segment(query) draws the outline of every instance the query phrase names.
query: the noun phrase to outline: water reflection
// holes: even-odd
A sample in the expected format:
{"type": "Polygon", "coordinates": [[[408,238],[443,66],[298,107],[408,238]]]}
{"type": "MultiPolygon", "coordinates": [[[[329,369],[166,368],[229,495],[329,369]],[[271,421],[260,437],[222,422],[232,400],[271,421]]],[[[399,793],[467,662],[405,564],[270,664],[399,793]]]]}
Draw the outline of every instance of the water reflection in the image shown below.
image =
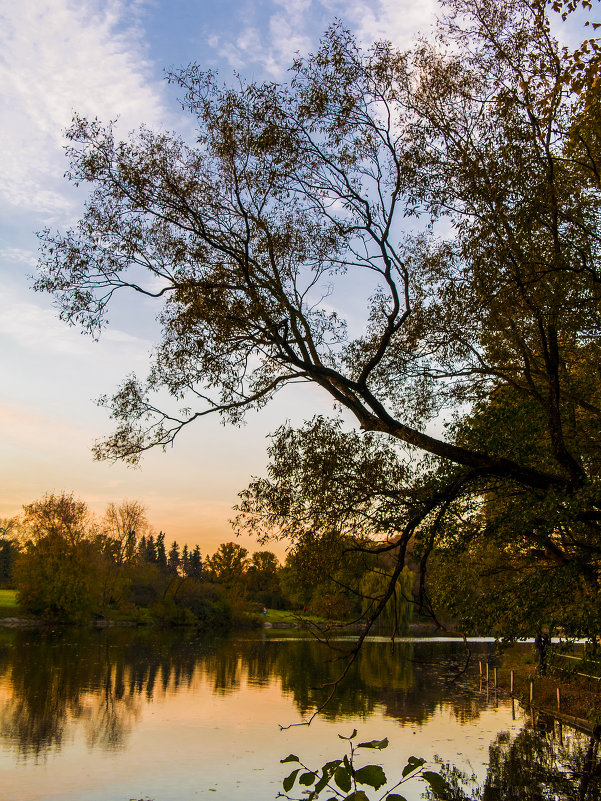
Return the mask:
{"type": "MultiPolygon", "coordinates": [[[[236,693],[244,683],[263,688],[276,681],[284,694],[292,697],[299,712],[305,717],[324,701],[328,691],[324,686],[338,677],[343,663],[336,653],[310,639],[279,640],[260,638],[209,640],[172,631],[114,629],[110,630],[67,630],[56,632],[9,631],[0,633],[0,736],[24,758],[39,758],[49,751],[62,748],[70,725],[76,722],[85,726],[87,746],[110,750],[122,748],[138,717],[142,702],[190,687],[202,680],[210,685],[215,696],[236,693]]],[[[404,722],[422,723],[443,706],[450,706],[456,718],[464,722],[479,716],[482,704],[464,684],[447,682],[462,654],[452,645],[441,660],[440,648],[402,643],[392,648],[384,643],[368,642],[324,713],[326,719],[366,717],[378,706],[389,716],[404,722]]]]}
{"type": "MultiPolygon", "coordinates": [[[[86,771],[92,768],[91,751],[111,755],[111,766],[121,764],[125,783],[137,759],[148,759],[145,769],[136,767],[137,776],[149,773],[164,745],[164,725],[177,740],[164,775],[170,776],[176,754],[188,741],[194,760],[202,743],[206,771],[213,770],[218,753],[247,754],[249,762],[223,763],[221,773],[204,773],[202,781],[234,781],[268,762],[277,777],[281,755],[298,747],[274,741],[267,748],[265,740],[292,708],[306,718],[325,698],[324,685],[338,677],[342,664],[336,654],[310,639],[263,636],[210,640],[175,631],[113,629],[52,632],[0,631],[0,741],[25,769],[34,763],[64,765],[57,757],[71,752],[69,765],[81,764],[74,744],[76,729],[87,747],[86,771]],[[133,736],[150,724],[151,739],[134,741],[133,736]],[[152,710],[157,711],[157,728],[152,728],[152,710]]],[[[471,785],[454,766],[446,765],[447,776],[455,788],[451,801],[502,801],[561,799],[565,801],[601,801],[598,743],[542,717],[519,731],[507,704],[502,723],[492,723],[497,711],[493,690],[489,699],[480,691],[477,658],[469,674],[452,682],[463,656],[460,644],[398,643],[394,650],[383,642],[368,642],[321,719],[324,754],[336,747],[336,733],[374,715],[378,728],[364,731],[367,737],[402,738],[401,728],[411,736],[399,749],[404,756],[418,748],[425,757],[459,737],[457,752],[464,752],[466,761],[485,757],[487,744],[480,753],[475,744],[486,735],[491,745],[487,765],[471,785]],[[502,726],[514,725],[512,733],[496,734],[502,726]]],[[[79,775],[66,798],[104,799],[99,789],[82,792],[86,778],[79,775]]],[[[14,799],[22,800],[23,773],[13,773],[14,799]]],[[[158,798],[159,773],[153,773],[147,796],[158,798]]],[[[312,732],[302,747],[321,749],[312,732]]],[[[252,798],[267,800],[268,775],[265,787],[252,798]]],[[[482,645],[479,656],[491,657],[491,645],[482,645]]],[[[177,799],[189,799],[190,793],[183,787],[177,799]]],[[[234,798],[235,782],[223,797],[234,798]]],[[[98,778],[88,780],[95,788],[103,786],[98,778]]],[[[112,798],[125,798],[119,787],[112,798]]],[[[41,797],[31,788],[29,799],[41,797]]],[[[189,773],[189,782],[197,781],[196,774],[189,773]]],[[[57,782],[65,782],[59,770],[57,782]]]]}
{"type": "Polygon", "coordinates": [[[442,771],[452,788],[447,801],[548,801],[555,798],[564,801],[599,801],[601,797],[601,762],[599,758],[599,740],[584,733],[564,726],[549,718],[539,717],[534,726],[528,725],[513,739],[508,732],[500,733],[489,749],[489,764],[485,782],[481,785],[475,780],[448,763],[441,765],[442,771]]]}
{"type": "Polygon", "coordinates": [[[548,719],[544,729],[540,724],[534,728],[527,726],[513,740],[501,734],[490,750],[490,765],[482,796],[485,801],[500,799],[508,801],[542,801],[555,798],[578,801],[591,801],[601,798],[601,767],[598,760],[598,740],[570,729],[564,729],[560,739],[553,721],[548,719]]]}

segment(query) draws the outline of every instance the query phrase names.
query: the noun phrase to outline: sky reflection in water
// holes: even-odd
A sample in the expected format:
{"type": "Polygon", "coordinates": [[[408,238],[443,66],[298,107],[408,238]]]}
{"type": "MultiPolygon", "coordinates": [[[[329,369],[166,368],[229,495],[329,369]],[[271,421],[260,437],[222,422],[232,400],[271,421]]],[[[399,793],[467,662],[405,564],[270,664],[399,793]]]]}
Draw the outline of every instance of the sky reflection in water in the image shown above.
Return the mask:
{"type": "MultiPolygon", "coordinates": [[[[294,727],[281,732],[278,724],[294,724],[306,718],[324,696],[316,687],[337,675],[341,664],[313,640],[259,634],[220,640],[192,636],[188,633],[145,630],[85,631],[46,633],[27,631],[0,632],[0,768],[3,801],[77,800],[82,801],[124,801],[135,798],[175,801],[201,798],[267,801],[276,797],[286,770],[278,761],[291,751],[315,767],[343,752],[337,733],[349,734],[355,726],[363,739],[388,737],[392,746],[377,755],[390,777],[397,775],[410,754],[431,758],[437,754],[484,780],[490,745],[501,731],[510,731],[510,743],[522,726],[523,720],[512,721],[511,703],[479,691],[476,658],[467,676],[455,683],[448,683],[464,657],[459,643],[398,643],[393,653],[387,641],[369,641],[330,708],[309,727],[294,727]]],[[[490,642],[472,646],[480,654],[493,653],[490,642]]],[[[406,798],[419,798],[424,785],[416,787],[406,798]]]]}

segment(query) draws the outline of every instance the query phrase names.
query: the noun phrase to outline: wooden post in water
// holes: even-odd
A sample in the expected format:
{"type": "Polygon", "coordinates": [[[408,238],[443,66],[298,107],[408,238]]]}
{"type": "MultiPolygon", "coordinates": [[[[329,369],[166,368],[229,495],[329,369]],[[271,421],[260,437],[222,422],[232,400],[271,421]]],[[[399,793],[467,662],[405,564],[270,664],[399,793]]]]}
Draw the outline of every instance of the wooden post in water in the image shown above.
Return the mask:
{"type": "Polygon", "coordinates": [[[530,680],[530,704],[534,703],[533,702],[534,694],[534,684],[533,680],[530,680]]]}
{"type": "Polygon", "coordinates": [[[515,671],[511,670],[510,675],[510,694],[513,695],[514,691],[514,672],[515,671]]]}
{"type": "Polygon", "coordinates": [[[497,680],[497,667],[495,667],[494,670],[494,683],[496,689],[498,685],[497,680]]]}
{"type": "Polygon", "coordinates": [[[479,664],[479,669],[480,677],[482,678],[483,671],[482,668],[482,662],[480,659],[479,664]]]}
{"type": "Polygon", "coordinates": [[[486,680],[488,684],[489,678],[489,664],[487,660],[486,667],[486,680]]]}

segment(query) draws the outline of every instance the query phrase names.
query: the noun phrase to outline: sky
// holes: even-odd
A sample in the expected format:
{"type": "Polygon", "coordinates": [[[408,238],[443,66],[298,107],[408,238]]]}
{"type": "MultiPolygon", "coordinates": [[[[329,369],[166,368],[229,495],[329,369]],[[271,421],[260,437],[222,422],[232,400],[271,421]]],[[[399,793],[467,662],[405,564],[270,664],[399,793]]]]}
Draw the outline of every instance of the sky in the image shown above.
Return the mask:
{"type": "MultiPolygon", "coordinates": [[[[91,445],[111,428],[108,412],[95,404],[100,395],[111,392],[131,371],[143,376],[158,328],[154,319],[160,308],[145,302],[119,308],[98,343],[60,322],[49,297],[31,291],[39,247],[35,233],[45,228],[64,229],[77,222],[85,196],[65,180],[64,132],[74,112],[105,121],[117,119],[117,131],[123,135],[143,124],[154,129],[185,131],[190,122],[177,103],[177,91],[165,81],[164,70],[193,62],[219,71],[226,80],[236,71],[251,79],[282,80],[295,53],[315,50],[320,35],[334,19],[342,19],[366,44],[383,37],[406,47],[418,31],[426,33],[435,13],[435,0],[226,0],[24,0],[4,3],[0,9],[0,337],[0,517],[9,517],[48,492],[72,492],[87,502],[94,513],[101,514],[107,503],[136,498],[146,506],[153,529],[165,531],[167,540],[199,545],[205,554],[234,537],[229,524],[236,497],[253,475],[262,475],[266,461],[267,435],[281,423],[331,411],[331,402],[315,388],[285,392],[239,430],[206,418],[179,438],[172,449],[148,453],[138,469],[92,460],[91,445]]],[[[255,551],[257,542],[240,538],[240,543],[255,551]]]]}

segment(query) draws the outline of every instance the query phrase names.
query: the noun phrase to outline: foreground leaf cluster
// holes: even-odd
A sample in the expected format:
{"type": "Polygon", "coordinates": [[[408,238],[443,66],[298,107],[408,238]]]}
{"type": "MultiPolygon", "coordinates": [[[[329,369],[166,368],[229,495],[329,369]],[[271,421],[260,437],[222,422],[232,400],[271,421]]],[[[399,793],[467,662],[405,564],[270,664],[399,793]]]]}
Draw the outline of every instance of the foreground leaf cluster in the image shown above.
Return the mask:
{"type": "MultiPolygon", "coordinates": [[[[380,765],[374,764],[356,767],[356,750],[361,749],[383,750],[390,744],[387,738],[354,744],[357,733],[356,728],[348,738],[339,734],[340,738],[348,742],[349,753],[344,755],[339,759],[328,761],[317,772],[304,765],[296,755],[291,754],[280,761],[299,765],[282,782],[284,792],[288,793],[297,785],[298,789],[305,787],[311,789],[304,792],[303,797],[312,801],[325,791],[335,794],[328,799],[338,799],[349,801],[371,801],[367,790],[359,789],[360,786],[379,790],[387,784],[386,774],[380,765]]],[[[439,773],[422,769],[425,763],[424,759],[410,756],[402,771],[401,779],[381,795],[376,795],[379,801],[406,801],[405,797],[394,791],[408,781],[421,777],[429,787],[433,798],[444,798],[447,785],[445,780],[439,773]]]]}

